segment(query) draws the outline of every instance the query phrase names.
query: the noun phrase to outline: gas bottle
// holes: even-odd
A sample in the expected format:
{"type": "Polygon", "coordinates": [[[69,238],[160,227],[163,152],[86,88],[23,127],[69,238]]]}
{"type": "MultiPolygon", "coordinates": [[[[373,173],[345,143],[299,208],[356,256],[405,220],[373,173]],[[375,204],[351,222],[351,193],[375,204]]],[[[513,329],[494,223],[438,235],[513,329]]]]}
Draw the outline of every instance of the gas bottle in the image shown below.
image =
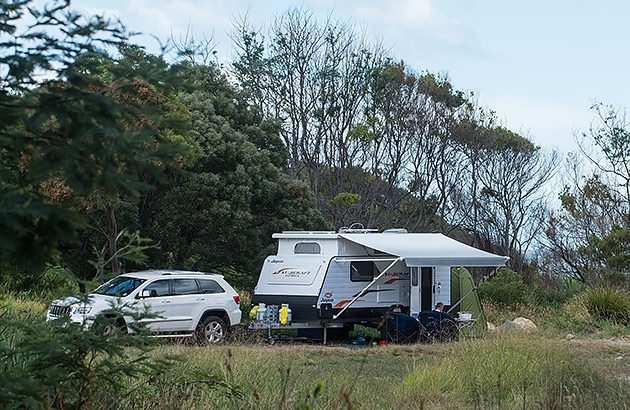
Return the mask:
{"type": "Polygon", "coordinates": [[[280,310],[279,319],[280,317],[280,323],[283,324],[283,325],[292,321],[292,314],[291,309],[290,309],[288,304],[282,304],[282,306],[280,310]]]}
{"type": "Polygon", "coordinates": [[[257,312],[259,308],[259,305],[256,305],[251,309],[249,314],[249,318],[253,320],[257,318],[257,312]]]}
{"type": "Polygon", "coordinates": [[[256,318],[257,321],[262,322],[266,320],[267,313],[266,304],[262,303],[260,303],[257,311],[256,318]]]}

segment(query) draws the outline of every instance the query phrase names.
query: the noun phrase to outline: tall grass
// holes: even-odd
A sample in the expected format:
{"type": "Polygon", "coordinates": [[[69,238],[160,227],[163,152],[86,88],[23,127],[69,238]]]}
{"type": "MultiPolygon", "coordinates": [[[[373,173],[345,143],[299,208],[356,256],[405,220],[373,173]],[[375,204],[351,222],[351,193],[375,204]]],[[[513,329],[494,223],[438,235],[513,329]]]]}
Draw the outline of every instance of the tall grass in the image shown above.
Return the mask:
{"type": "Polygon", "coordinates": [[[465,407],[488,408],[558,408],[577,409],[600,408],[616,409],[627,408],[630,402],[630,387],[626,381],[606,376],[590,367],[584,357],[566,342],[529,335],[525,337],[521,334],[495,336],[472,343],[460,343],[452,347],[444,359],[428,365],[420,365],[412,373],[405,377],[398,392],[402,397],[403,406],[413,407],[413,403],[425,402],[429,408],[461,408],[465,407]]]}
{"type": "MultiPolygon", "coordinates": [[[[10,325],[13,321],[18,321],[30,322],[34,320],[41,320],[41,312],[39,309],[31,310],[29,304],[22,303],[11,298],[0,301],[0,351],[8,351],[14,349],[23,338],[23,333],[19,328],[10,325]]],[[[27,359],[22,353],[17,355],[11,356],[4,360],[0,360],[0,373],[12,371],[17,367],[21,367],[26,363],[27,359]]]]}
{"type": "Polygon", "coordinates": [[[626,378],[630,373],[630,362],[617,360],[621,356],[630,358],[630,347],[616,347],[613,353],[608,346],[597,344],[590,346],[529,334],[504,334],[470,342],[429,345],[389,346],[352,350],[342,348],[295,345],[242,345],[195,347],[184,345],[161,345],[153,354],[160,356],[176,354],[181,358],[178,364],[155,380],[136,381],[144,386],[121,400],[121,407],[152,409],[165,408],[291,409],[300,408],[323,409],[355,408],[378,409],[540,408],[549,409],[624,409],[630,402],[630,385],[626,378]]]}
{"type": "Polygon", "coordinates": [[[587,290],[584,295],[584,300],[588,311],[595,319],[602,320],[608,320],[624,324],[630,323],[630,295],[625,291],[621,289],[612,287],[603,287],[599,286],[587,290]]]}
{"type": "MultiPolygon", "coordinates": [[[[536,334],[504,333],[469,342],[428,345],[388,346],[354,350],[313,345],[252,343],[201,347],[186,343],[162,344],[149,354],[150,362],[156,363],[170,357],[179,357],[171,366],[160,368],[159,373],[118,375],[119,389],[94,388],[93,403],[106,403],[110,408],[159,409],[251,409],[287,409],[302,408],[319,409],[358,408],[378,409],[525,408],[627,408],[630,401],[630,347],[622,345],[613,347],[598,343],[564,341],[564,332],[574,327],[597,323],[588,312],[583,298],[576,298],[561,308],[525,306],[509,308],[496,306],[488,310],[492,318],[523,316],[532,318],[542,330],[536,334]]],[[[9,297],[0,307],[0,318],[15,319],[24,322],[43,320],[42,304],[9,297]]],[[[0,327],[0,351],[16,346],[22,337],[19,328],[0,327]]],[[[144,355],[123,340],[126,359],[130,363],[144,355]]],[[[2,365],[2,373],[19,368],[20,358],[2,365]]],[[[99,360],[111,361],[103,354],[97,354],[99,360]]]]}

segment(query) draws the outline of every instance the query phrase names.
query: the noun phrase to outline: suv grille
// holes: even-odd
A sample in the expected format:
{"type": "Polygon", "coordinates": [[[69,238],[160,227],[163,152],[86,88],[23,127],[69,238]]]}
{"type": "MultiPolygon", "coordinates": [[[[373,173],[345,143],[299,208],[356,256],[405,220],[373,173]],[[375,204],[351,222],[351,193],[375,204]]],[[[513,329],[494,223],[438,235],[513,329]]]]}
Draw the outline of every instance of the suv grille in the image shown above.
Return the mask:
{"type": "Polygon", "coordinates": [[[64,306],[52,305],[49,312],[51,316],[53,316],[57,317],[65,315],[69,315],[71,308],[70,306],[64,306]]]}

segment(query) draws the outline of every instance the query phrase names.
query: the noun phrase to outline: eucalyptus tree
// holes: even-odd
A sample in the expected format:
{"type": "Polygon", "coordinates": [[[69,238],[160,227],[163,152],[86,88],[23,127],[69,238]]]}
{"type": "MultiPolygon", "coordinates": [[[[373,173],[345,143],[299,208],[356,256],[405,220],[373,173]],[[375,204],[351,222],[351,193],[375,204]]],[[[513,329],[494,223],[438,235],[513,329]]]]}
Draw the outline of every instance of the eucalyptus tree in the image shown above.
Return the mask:
{"type": "Polygon", "coordinates": [[[318,22],[311,13],[299,8],[292,8],[279,16],[272,24],[266,38],[261,32],[251,30],[244,21],[237,29],[235,40],[240,55],[234,65],[234,75],[242,86],[249,90],[252,102],[258,105],[264,115],[282,120],[280,134],[287,148],[289,161],[288,169],[294,178],[305,178],[309,180],[319,210],[326,205],[323,196],[324,192],[345,192],[349,177],[342,170],[352,168],[362,154],[362,146],[348,135],[362,117],[372,72],[382,59],[383,52],[378,45],[371,44],[363,33],[350,24],[329,19],[322,23],[318,22]]]}
{"type": "Polygon", "coordinates": [[[559,195],[562,206],[546,218],[546,237],[543,244],[548,252],[549,260],[557,271],[587,283],[593,283],[603,280],[619,283],[627,282],[630,272],[630,262],[626,259],[630,246],[630,145],[630,129],[623,110],[597,103],[591,107],[596,117],[588,131],[575,136],[581,152],[571,154],[567,162],[564,185],[559,195]]]}
{"type": "Polygon", "coordinates": [[[479,170],[478,176],[480,184],[480,214],[482,221],[478,230],[489,242],[495,244],[496,250],[511,257],[511,264],[516,271],[522,272],[525,255],[536,237],[542,232],[542,224],[548,196],[548,184],[557,171],[558,159],[556,152],[546,152],[529,140],[501,127],[496,127],[492,132],[485,148],[482,152],[483,165],[479,170]]]}

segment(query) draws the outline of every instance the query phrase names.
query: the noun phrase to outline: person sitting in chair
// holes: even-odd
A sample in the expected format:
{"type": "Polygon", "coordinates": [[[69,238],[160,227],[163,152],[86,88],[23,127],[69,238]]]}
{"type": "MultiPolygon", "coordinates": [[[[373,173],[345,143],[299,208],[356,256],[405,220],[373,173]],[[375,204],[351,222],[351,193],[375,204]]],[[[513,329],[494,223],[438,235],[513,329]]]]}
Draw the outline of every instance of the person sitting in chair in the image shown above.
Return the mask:
{"type": "Polygon", "coordinates": [[[444,311],[444,305],[442,302],[438,302],[435,307],[434,310],[421,312],[420,317],[421,324],[425,331],[425,337],[428,337],[432,341],[443,341],[452,340],[456,326],[454,317],[444,311]]]}
{"type": "Polygon", "coordinates": [[[440,320],[449,319],[454,321],[455,319],[453,316],[446,312],[444,312],[444,305],[442,302],[438,302],[435,307],[433,311],[434,312],[438,313],[440,320]]]}

